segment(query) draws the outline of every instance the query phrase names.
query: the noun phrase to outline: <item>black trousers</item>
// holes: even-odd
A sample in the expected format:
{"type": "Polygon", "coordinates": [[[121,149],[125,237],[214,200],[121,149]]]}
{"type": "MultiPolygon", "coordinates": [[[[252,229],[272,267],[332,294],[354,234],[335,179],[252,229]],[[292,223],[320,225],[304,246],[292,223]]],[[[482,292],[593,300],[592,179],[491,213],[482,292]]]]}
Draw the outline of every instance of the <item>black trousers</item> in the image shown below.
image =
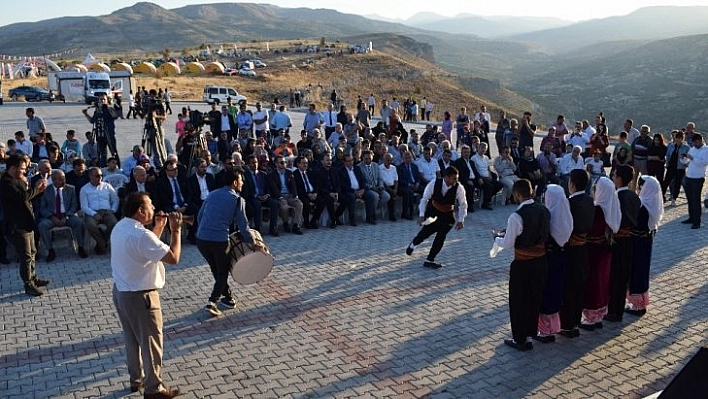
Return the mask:
{"type": "Polygon", "coordinates": [[[619,317],[621,320],[624,310],[628,283],[631,275],[633,248],[633,240],[630,236],[629,237],[615,238],[615,243],[612,247],[612,258],[610,272],[610,294],[608,306],[608,315],[619,317]]]}
{"type": "Polygon", "coordinates": [[[563,293],[563,299],[560,312],[561,330],[571,330],[580,326],[586,283],[588,276],[588,254],[586,245],[579,246],[566,246],[566,252],[567,260],[565,274],[565,281],[563,293]]]}
{"type": "Polygon", "coordinates": [[[695,225],[700,225],[701,221],[701,193],[705,179],[703,178],[693,179],[695,178],[684,177],[684,188],[686,195],[688,204],[689,220],[695,225]]]}
{"type": "Polygon", "coordinates": [[[354,193],[344,192],[339,194],[339,204],[335,214],[335,218],[338,219],[343,214],[345,210],[348,210],[349,217],[350,223],[355,223],[356,219],[355,210],[356,212],[356,197],[354,193]]]}
{"type": "Polygon", "coordinates": [[[433,234],[437,234],[436,235],[428,255],[427,260],[432,262],[442,249],[447,235],[454,225],[455,223],[453,212],[443,213],[436,212],[433,216],[437,216],[437,220],[432,223],[423,226],[417,235],[413,238],[413,244],[417,246],[420,244],[433,234]]]}
{"type": "Polygon", "coordinates": [[[228,242],[222,242],[208,241],[197,239],[197,247],[199,251],[208,263],[215,281],[209,300],[215,303],[223,296],[227,298],[233,298],[232,293],[228,284],[228,278],[231,268],[231,260],[228,254],[229,245],[228,242]]]}
{"type": "Polygon", "coordinates": [[[509,286],[509,305],[511,328],[514,341],[521,344],[526,342],[527,337],[537,336],[539,314],[543,295],[548,266],[547,258],[543,256],[535,259],[520,261],[515,259],[511,264],[509,286]]]}
{"type": "Polygon", "coordinates": [[[678,198],[680,191],[682,182],[685,175],[685,169],[669,168],[666,169],[666,173],[665,174],[662,186],[662,193],[664,197],[665,197],[668,188],[672,200],[676,200],[678,198]]]}
{"type": "Polygon", "coordinates": [[[15,230],[7,237],[13,246],[19,258],[19,271],[21,278],[26,285],[32,283],[36,277],[35,270],[35,258],[37,253],[33,231],[15,230]]]}

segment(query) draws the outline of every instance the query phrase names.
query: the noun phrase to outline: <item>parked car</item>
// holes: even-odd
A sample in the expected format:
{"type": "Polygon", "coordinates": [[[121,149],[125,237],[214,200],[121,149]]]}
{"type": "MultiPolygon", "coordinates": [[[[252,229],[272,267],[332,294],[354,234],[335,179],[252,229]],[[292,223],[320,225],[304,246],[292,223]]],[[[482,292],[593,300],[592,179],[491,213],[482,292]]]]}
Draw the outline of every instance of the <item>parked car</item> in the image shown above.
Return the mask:
{"type": "Polygon", "coordinates": [[[258,59],[257,59],[250,60],[256,68],[263,68],[267,66],[267,64],[262,61],[258,59]]]}
{"type": "Polygon", "coordinates": [[[239,70],[239,74],[243,76],[249,76],[254,77],[256,76],[256,72],[250,69],[243,68],[239,70]]]}
{"type": "Polygon", "coordinates": [[[203,97],[203,101],[209,103],[209,104],[214,103],[218,104],[222,103],[226,103],[229,98],[235,103],[240,104],[247,104],[247,99],[244,95],[240,95],[235,89],[223,86],[206,85],[204,88],[203,97]]]}
{"type": "Polygon", "coordinates": [[[224,75],[227,76],[235,76],[239,74],[238,70],[236,69],[231,68],[227,68],[226,70],[225,68],[224,75]]]}
{"type": "Polygon", "coordinates": [[[24,97],[26,101],[39,101],[46,100],[50,102],[55,100],[54,94],[47,90],[37,86],[30,86],[24,85],[9,90],[8,94],[10,98],[16,101],[20,97],[24,97]]]}

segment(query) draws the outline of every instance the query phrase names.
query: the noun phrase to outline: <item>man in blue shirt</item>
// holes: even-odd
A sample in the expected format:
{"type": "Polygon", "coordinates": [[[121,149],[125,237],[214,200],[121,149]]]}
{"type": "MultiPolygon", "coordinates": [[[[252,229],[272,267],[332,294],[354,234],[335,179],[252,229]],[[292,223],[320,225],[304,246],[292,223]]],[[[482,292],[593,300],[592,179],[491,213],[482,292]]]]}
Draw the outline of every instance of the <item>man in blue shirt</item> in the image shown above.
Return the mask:
{"type": "Polygon", "coordinates": [[[217,307],[216,303],[221,298],[220,303],[225,307],[231,309],[236,306],[235,300],[228,284],[228,277],[231,267],[230,257],[228,253],[229,239],[229,230],[231,225],[237,226],[243,240],[257,250],[264,250],[262,244],[255,242],[249,230],[245,209],[245,202],[239,195],[243,185],[243,176],[241,172],[235,169],[224,175],[225,186],[210,193],[202,205],[197,217],[198,227],[196,234],[198,250],[207,261],[215,279],[215,283],[207,304],[205,308],[207,312],[215,316],[221,315],[221,311],[217,307]]]}
{"type": "Polygon", "coordinates": [[[309,104],[309,111],[305,114],[303,126],[307,132],[309,137],[314,137],[314,129],[318,127],[324,123],[324,119],[321,113],[317,112],[315,104],[309,104]]]}

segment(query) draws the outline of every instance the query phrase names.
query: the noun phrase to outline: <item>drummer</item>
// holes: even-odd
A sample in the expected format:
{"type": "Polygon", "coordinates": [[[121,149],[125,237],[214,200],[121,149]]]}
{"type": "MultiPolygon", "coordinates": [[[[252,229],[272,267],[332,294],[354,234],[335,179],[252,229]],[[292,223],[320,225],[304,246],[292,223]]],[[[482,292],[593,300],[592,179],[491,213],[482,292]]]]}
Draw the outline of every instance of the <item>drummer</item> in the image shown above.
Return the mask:
{"type": "Polygon", "coordinates": [[[237,227],[244,242],[249,244],[255,250],[264,250],[263,244],[255,242],[249,230],[245,209],[245,202],[239,195],[243,185],[243,176],[241,172],[234,169],[225,174],[223,181],[226,185],[209,193],[200,210],[197,217],[198,227],[196,234],[197,248],[208,263],[215,280],[214,286],[205,309],[209,313],[214,316],[218,316],[222,314],[216,303],[228,309],[235,309],[236,303],[227,281],[231,268],[231,261],[228,253],[229,231],[231,225],[237,227]]]}

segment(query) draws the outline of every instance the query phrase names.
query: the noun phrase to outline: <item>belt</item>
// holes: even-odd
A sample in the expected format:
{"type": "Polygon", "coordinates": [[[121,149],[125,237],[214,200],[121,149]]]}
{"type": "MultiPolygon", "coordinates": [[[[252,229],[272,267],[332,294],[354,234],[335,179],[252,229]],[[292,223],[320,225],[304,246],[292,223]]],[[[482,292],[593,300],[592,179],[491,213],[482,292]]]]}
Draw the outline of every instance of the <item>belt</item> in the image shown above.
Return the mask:
{"type": "Polygon", "coordinates": [[[441,212],[450,212],[454,211],[454,205],[442,204],[441,204],[434,200],[431,200],[431,205],[436,209],[441,212]]]}
{"type": "Polygon", "coordinates": [[[541,243],[530,247],[522,248],[515,248],[515,260],[530,260],[539,258],[546,255],[546,248],[545,243],[541,243]]]}
{"type": "Polygon", "coordinates": [[[581,234],[572,234],[569,239],[569,243],[568,241],[569,246],[582,246],[586,244],[587,242],[587,236],[586,232],[581,234]]]}

